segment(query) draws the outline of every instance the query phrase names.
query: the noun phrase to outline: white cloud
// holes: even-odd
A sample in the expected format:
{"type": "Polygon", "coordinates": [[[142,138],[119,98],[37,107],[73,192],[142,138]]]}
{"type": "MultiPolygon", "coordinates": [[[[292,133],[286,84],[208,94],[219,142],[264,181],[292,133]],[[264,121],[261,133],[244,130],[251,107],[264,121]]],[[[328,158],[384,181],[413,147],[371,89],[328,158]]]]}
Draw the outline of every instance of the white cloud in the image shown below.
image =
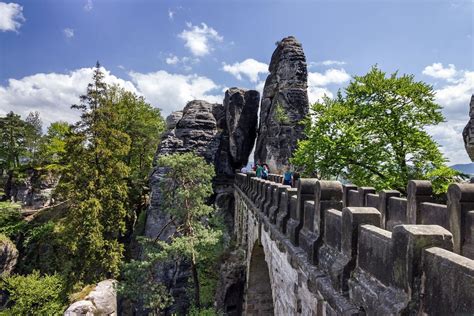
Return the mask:
{"type": "Polygon", "coordinates": [[[447,121],[426,129],[440,145],[440,149],[449,160],[449,164],[466,163],[471,162],[464,148],[464,144],[462,136],[462,131],[469,119],[469,105],[471,97],[474,92],[474,71],[468,70],[457,70],[454,64],[449,64],[445,68],[441,63],[434,63],[424,68],[423,74],[442,80],[435,84],[436,102],[443,107],[442,111],[447,121]]]}
{"type": "Polygon", "coordinates": [[[93,8],[93,4],[92,0],[86,0],[86,2],[83,8],[84,8],[85,11],[91,11],[93,8]]]}
{"type": "Polygon", "coordinates": [[[174,16],[175,12],[170,9],[168,9],[168,14],[169,20],[173,20],[174,18],[174,16]]]}
{"type": "Polygon", "coordinates": [[[455,66],[452,64],[450,64],[445,68],[442,63],[433,63],[433,64],[426,67],[423,69],[422,73],[428,76],[430,76],[434,78],[443,79],[447,80],[452,79],[456,76],[457,72],[455,66]]]}
{"type": "Polygon", "coordinates": [[[224,63],[222,70],[231,74],[237,78],[238,80],[242,80],[242,75],[246,76],[250,81],[256,83],[259,79],[259,75],[268,73],[268,65],[264,63],[258,61],[254,59],[248,58],[242,62],[238,62],[230,65],[224,63]]]}
{"type": "Polygon", "coordinates": [[[343,61],[331,60],[324,60],[326,61],[314,62],[310,62],[309,66],[311,67],[314,66],[342,66],[346,64],[347,63],[343,61]]]}
{"type": "Polygon", "coordinates": [[[211,102],[222,103],[223,97],[220,92],[220,86],[210,79],[206,77],[194,74],[189,75],[174,74],[161,70],[160,71],[149,73],[130,72],[129,74],[137,88],[153,106],[161,108],[165,116],[169,114],[173,111],[180,110],[184,107],[187,102],[196,99],[205,100],[211,102]],[[218,95],[211,94],[216,92],[218,95]]]}
{"type": "Polygon", "coordinates": [[[0,2],[0,31],[4,32],[11,31],[18,32],[18,30],[21,26],[21,23],[25,21],[22,11],[23,11],[23,7],[18,4],[14,3],[8,3],[0,2]]]}
{"type": "Polygon", "coordinates": [[[436,126],[427,127],[426,129],[429,134],[433,136],[433,137],[440,146],[440,150],[449,161],[448,165],[463,163],[469,163],[471,162],[468,156],[464,147],[464,143],[462,135],[462,132],[468,120],[467,118],[463,121],[452,120],[445,122],[441,123],[436,126]]]}
{"type": "MultiPolygon", "coordinates": [[[[65,120],[69,122],[73,122],[77,120],[79,116],[79,112],[70,108],[71,105],[79,102],[79,96],[86,92],[87,84],[92,80],[93,68],[81,68],[65,74],[53,73],[40,73],[18,79],[9,79],[6,86],[0,86],[0,115],[4,115],[10,111],[13,111],[25,117],[31,111],[39,111],[42,119],[45,125],[58,120],[65,120]]],[[[137,92],[132,83],[116,77],[107,70],[103,69],[105,76],[105,81],[110,84],[118,84],[132,91],[137,92]]]]}
{"type": "Polygon", "coordinates": [[[223,37],[219,35],[217,31],[211,27],[208,27],[205,23],[201,23],[201,26],[197,25],[194,26],[190,23],[186,23],[188,29],[182,31],[178,36],[185,41],[185,46],[190,50],[192,54],[199,57],[207,55],[213,50],[212,42],[221,42],[223,39],[223,37]]]}
{"type": "Polygon", "coordinates": [[[333,95],[331,91],[330,91],[326,88],[314,86],[309,86],[308,89],[308,99],[310,104],[314,104],[314,103],[322,101],[322,97],[325,95],[330,98],[333,98],[333,95]]]}
{"type": "Polygon", "coordinates": [[[324,72],[324,74],[316,72],[308,72],[308,86],[325,86],[329,84],[341,84],[346,82],[350,80],[350,75],[343,69],[329,69],[324,72]]]}
{"type": "Polygon", "coordinates": [[[169,55],[165,60],[165,62],[169,65],[178,66],[182,69],[186,71],[190,71],[192,70],[192,66],[199,62],[199,58],[184,57],[180,58],[177,56],[173,54],[169,54],[169,55]]]}
{"type": "Polygon", "coordinates": [[[170,56],[166,58],[166,63],[170,65],[175,65],[179,63],[180,59],[176,56],[174,55],[170,55],[170,56]]]}
{"type": "Polygon", "coordinates": [[[460,78],[453,81],[435,90],[436,94],[436,101],[444,107],[444,113],[448,119],[456,119],[465,118],[467,119],[469,111],[469,104],[471,96],[474,92],[474,71],[461,71],[460,78]]]}
{"type": "Polygon", "coordinates": [[[63,31],[64,34],[66,38],[70,38],[74,37],[74,29],[69,28],[65,28],[63,31]]]}

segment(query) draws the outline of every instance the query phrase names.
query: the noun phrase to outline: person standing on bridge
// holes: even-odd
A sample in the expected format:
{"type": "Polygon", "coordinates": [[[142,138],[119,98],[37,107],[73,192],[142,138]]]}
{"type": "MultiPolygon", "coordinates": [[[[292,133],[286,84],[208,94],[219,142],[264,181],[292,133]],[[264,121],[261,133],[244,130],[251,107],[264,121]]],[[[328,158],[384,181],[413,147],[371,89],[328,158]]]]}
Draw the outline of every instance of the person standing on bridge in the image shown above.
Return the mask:
{"type": "Polygon", "coordinates": [[[255,173],[256,171],[256,177],[258,178],[262,178],[263,172],[263,167],[260,161],[257,162],[255,173]]]}
{"type": "Polygon", "coordinates": [[[286,168],[286,171],[284,173],[282,183],[284,185],[292,185],[292,181],[293,173],[292,174],[289,164],[286,168]]]}

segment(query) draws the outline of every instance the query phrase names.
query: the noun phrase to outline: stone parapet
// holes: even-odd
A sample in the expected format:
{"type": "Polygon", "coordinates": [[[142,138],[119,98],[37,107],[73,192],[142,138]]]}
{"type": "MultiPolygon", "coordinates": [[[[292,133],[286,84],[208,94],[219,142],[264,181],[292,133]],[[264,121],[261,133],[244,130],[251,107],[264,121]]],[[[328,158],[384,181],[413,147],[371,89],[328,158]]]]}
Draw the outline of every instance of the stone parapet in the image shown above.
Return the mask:
{"type": "Polygon", "coordinates": [[[402,197],[400,192],[387,190],[376,193],[373,188],[344,185],[336,181],[322,181],[315,179],[301,179],[297,189],[281,185],[277,176],[272,175],[268,181],[253,178],[248,175],[238,174],[235,180],[236,202],[236,221],[252,221],[247,224],[236,224],[236,235],[246,235],[245,227],[255,226],[256,220],[263,229],[258,229],[258,240],[274,244],[262,246],[273,250],[265,254],[265,260],[269,265],[278,263],[278,267],[269,267],[274,293],[289,293],[283,298],[273,296],[274,306],[285,306],[285,312],[296,313],[304,308],[314,308],[312,314],[357,314],[363,312],[376,315],[425,313],[432,314],[474,313],[474,261],[467,257],[472,256],[472,239],[474,207],[474,184],[454,184],[449,187],[447,205],[433,203],[431,184],[426,181],[411,181],[408,185],[408,197],[402,197]],[[242,212],[248,212],[249,216],[237,215],[242,212]],[[282,258],[286,258],[287,264],[281,263],[282,258]]]}

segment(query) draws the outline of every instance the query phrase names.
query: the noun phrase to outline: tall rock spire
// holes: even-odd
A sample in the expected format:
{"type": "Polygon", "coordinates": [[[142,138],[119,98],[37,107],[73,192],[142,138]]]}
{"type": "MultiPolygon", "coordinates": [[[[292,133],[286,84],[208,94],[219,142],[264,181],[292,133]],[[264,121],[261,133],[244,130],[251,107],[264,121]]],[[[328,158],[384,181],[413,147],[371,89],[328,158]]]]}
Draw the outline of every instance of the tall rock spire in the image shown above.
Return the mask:
{"type": "Polygon", "coordinates": [[[466,150],[472,162],[473,160],[474,162],[474,93],[471,97],[469,114],[470,118],[470,119],[463,131],[463,136],[465,147],[466,150]]]}
{"type": "Polygon", "coordinates": [[[271,172],[281,171],[288,162],[296,148],[298,140],[302,138],[304,127],[301,122],[307,114],[309,109],[307,89],[307,68],[306,59],[301,45],[293,36],[289,36],[277,43],[277,47],[272,56],[269,68],[270,73],[266,80],[263,92],[260,111],[260,120],[254,160],[269,164],[271,172]]]}

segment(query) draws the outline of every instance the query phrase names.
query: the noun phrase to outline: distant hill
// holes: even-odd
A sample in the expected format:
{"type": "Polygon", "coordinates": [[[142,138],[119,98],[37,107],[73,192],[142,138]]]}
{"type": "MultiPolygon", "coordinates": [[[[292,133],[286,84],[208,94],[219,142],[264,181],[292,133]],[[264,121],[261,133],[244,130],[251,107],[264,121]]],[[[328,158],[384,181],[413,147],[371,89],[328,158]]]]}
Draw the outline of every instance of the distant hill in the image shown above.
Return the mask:
{"type": "Polygon", "coordinates": [[[469,163],[467,164],[455,164],[450,167],[460,172],[471,175],[474,175],[474,163],[469,163]]]}

